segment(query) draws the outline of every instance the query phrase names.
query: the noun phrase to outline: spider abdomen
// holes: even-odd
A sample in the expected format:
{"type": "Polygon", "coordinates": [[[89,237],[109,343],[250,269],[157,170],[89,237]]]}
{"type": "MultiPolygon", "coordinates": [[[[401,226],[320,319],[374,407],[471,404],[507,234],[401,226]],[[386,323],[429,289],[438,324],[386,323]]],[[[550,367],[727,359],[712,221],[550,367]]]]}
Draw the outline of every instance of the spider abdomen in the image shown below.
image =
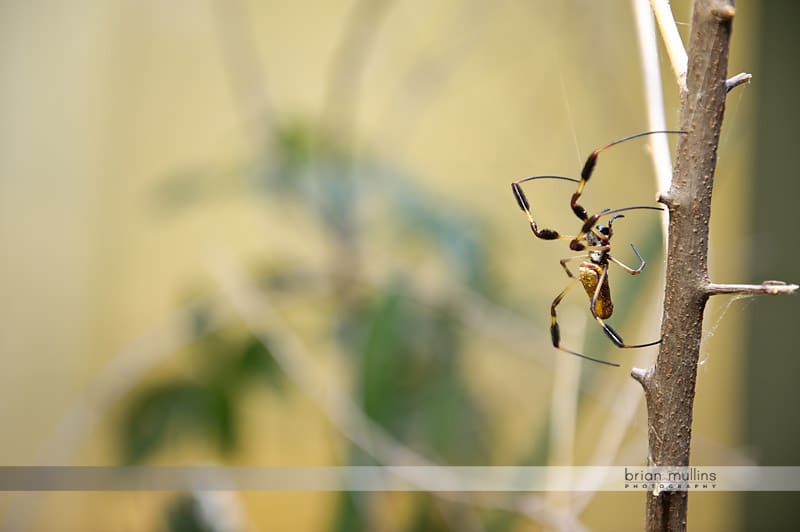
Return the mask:
{"type": "Polygon", "coordinates": [[[597,290],[598,283],[602,275],[602,267],[591,262],[583,262],[579,268],[579,273],[578,277],[586,292],[591,301],[597,291],[597,294],[597,299],[594,306],[594,311],[599,318],[604,319],[609,318],[613,312],[613,306],[607,275],[603,280],[598,293],[597,290]]]}

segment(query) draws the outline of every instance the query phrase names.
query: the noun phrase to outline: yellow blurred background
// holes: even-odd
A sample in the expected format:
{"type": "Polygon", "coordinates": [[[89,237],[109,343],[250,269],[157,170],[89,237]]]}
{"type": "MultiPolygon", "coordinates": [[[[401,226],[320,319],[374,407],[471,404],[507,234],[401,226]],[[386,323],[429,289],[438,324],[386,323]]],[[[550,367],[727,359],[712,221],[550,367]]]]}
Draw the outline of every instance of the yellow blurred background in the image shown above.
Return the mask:
{"type": "MultiPolygon", "coordinates": [[[[0,7],[0,117],[0,242],[3,252],[0,328],[1,465],[114,465],[125,464],[338,465],[387,462],[385,452],[365,449],[326,399],[346,397],[362,416],[391,433],[400,446],[442,463],[455,465],[642,464],[646,458],[646,426],[641,394],[628,372],[654,360],[656,350],[617,351],[587,322],[586,299],[576,290],[558,307],[564,345],[622,364],[620,370],[582,362],[550,347],[548,305],[567,282],[557,260],[570,254],[564,243],[535,240],[510,193],[510,181],[531,174],[576,175],[591,149],[647,128],[640,60],[631,3],[571,1],[311,2],[111,2],[86,0],[78,3],[4,1],[0,7]],[[254,386],[225,383],[223,401],[232,425],[170,429],[135,444],[148,397],[156,412],[174,383],[205,394],[226,358],[258,351],[258,364],[276,364],[254,386]],[[415,362],[382,359],[385,349],[403,355],[402,342],[413,342],[415,362]],[[417,374],[434,368],[444,391],[417,374]],[[438,418],[420,414],[452,400],[438,418]],[[451,430],[440,424],[455,419],[462,424],[451,430]],[[578,405],[573,435],[569,411],[578,405]],[[271,346],[257,348],[256,333],[271,346]]],[[[403,494],[360,496],[347,501],[338,493],[234,493],[215,497],[234,530],[547,530],[580,526],[507,510],[491,498],[474,504],[403,494]]],[[[730,72],[753,71],[756,82],[730,93],[721,143],[712,232],[712,276],[721,282],[748,281],[749,229],[758,66],[758,5],[738,5],[730,72]]],[[[743,379],[749,302],[720,299],[709,303],[696,406],[693,463],[701,465],[753,464],[743,433],[743,379]]],[[[0,530],[192,530],[172,521],[178,495],[166,493],[31,493],[0,496],[0,530]]],[[[658,333],[663,270],[658,216],[640,211],[617,223],[616,250],[622,260],[635,265],[629,241],[648,253],[649,267],[638,279],[612,275],[619,315],[614,326],[633,342],[651,341],[658,333]]],[[[656,188],[646,143],[634,141],[604,152],[585,196],[589,210],[653,203],[656,188]]],[[[543,498],[555,515],[586,505],[578,519],[589,530],[638,530],[643,523],[644,495],[599,493],[580,502],[566,497],[543,498]]],[[[743,530],[738,494],[692,495],[689,521],[695,530],[743,530]]],[[[568,209],[570,185],[544,181],[526,188],[540,223],[569,234],[577,224],[568,209]]],[[[661,58],[668,126],[677,126],[677,90],[666,58],[661,58]]],[[[675,1],[673,7],[686,39],[689,5],[675,1]]]]}

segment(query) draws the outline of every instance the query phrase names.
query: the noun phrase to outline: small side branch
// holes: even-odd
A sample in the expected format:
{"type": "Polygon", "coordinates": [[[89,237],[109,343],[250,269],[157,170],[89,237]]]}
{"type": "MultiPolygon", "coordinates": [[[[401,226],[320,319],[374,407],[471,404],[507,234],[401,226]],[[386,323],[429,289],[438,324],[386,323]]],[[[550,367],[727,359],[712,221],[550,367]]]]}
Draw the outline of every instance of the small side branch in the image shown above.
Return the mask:
{"type": "Polygon", "coordinates": [[[764,281],[761,285],[738,284],[724,284],[710,283],[705,286],[706,292],[709,296],[723,294],[766,294],[771,295],[790,294],[796,292],[799,287],[797,284],[789,284],[782,281],[764,281]]]}
{"type": "Polygon", "coordinates": [[[752,74],[748,73],[742,72],[726,80],[726,86],[727,92],[729,92],[740,85],[745,83],[749,83],[752,79],[752,74]]]}
{"type": "Polygon", "coordinates": [[[649,381],[652,377],[653,370],[651,369],[639,368],[633,367],[630,373],[631,377],[641,384],[646,393],[649,385],[649,381]]]}

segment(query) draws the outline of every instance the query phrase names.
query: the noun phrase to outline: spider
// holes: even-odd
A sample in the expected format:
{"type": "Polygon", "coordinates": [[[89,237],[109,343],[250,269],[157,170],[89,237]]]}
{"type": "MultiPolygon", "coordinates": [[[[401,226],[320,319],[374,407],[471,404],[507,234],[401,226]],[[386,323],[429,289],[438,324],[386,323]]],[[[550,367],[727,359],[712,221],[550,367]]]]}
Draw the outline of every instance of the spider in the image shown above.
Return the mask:
{"type": "Polygon", "coordinates": [[[614,310],[608,278],[608,270],[611,263],[615,264],[631,275],[636,275],[642,272],[647,263],[632,243],[631,247],[640,263],[636,268],[629,267],[611,255],[611,243],[614,221],[625,216],[621,212],[636,210],[664,210],[654,206],[633,206],[602,210],[590,216],[578,202],[597,162],[598,155],[605,150],[626,141],[653,134],[685,134],[685,131],[649,131],[621,138],[595,150],[588,157],[583,167],[580,180],[567,177],[547,175],[526,177],[512,182],[512,190],[519,206],[528,217],[531,230],[536,237],[545,240],[568,240],[571,251],[584,251],[588,253],[562,259],[560,263],[571,281],[556,297],[551,304],[551,338],[554,347],[571,354],[598,363],[619,367],[619,364],[586,355],[560,346],[560,330],[558,325],[556,308],[570,289],[580,282],[590,300],[590,312],[611,341],[619,348],[640,348],[659,344],[661,340],[638,344],[626,344],[620,335],[603,320],[610,318],[614,310]],[[529,201],[521,188],[520,184],[537,179],[555,179],[577,183],[577,188],[570,201],[571,210],[581,220],[582,226],[576,236],[563,235],[552,229],[539,228],[533,217],[529,201]],[[582,259],[577,276],[568,268],[567,263],[582,259]],[[598,221],[606,216],[610,216],[606,225],[596,225],[598,221]]]}

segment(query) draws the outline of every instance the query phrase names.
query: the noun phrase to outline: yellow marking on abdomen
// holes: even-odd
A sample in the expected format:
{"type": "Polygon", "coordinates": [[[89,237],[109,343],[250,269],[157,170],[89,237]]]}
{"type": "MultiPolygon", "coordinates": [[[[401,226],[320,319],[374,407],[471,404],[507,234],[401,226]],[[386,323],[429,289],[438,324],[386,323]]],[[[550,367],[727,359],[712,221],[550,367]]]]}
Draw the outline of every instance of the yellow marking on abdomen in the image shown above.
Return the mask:
{"type": "MultiPolygon", "coordinates": [[[[590,300],[593,298],[602,272],[602,268],[594,263],[588,262],[583,262],[579,268],[579,279],[590,300]]],[[[595,306],[595,312],[599,318],[604,319],[609,318],[613,312],[613,305],[607,276],[603,282],[600,288],[595,306]]]]}

